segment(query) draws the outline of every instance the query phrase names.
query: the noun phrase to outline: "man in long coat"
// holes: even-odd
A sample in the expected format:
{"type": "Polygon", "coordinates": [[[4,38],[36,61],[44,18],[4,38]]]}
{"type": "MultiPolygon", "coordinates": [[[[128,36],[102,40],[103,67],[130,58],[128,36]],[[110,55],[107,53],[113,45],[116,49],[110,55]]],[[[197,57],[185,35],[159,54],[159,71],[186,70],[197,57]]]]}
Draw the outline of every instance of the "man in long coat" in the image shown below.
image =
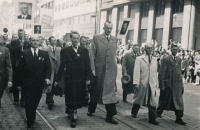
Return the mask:
{"type": "Polygon", "coordinates": [[[78,46],[80,36],[78,32],[71,32],[70,37],[72,42],[72,46],[61,49],[61,54],[60,52],[61,57],[61,61],[58,72],[55,85],[59,83],[61,81],[62,75],[64,80],[65,86],[64,91],[65,89],[65,100],[66,108],[67,106],[66,112],[69,116],[71,120],[71,127],[76,127],[76,123],[75,122],[77,118],[77,110],[85,105],[86,95],[86,84],[90,84],[91,71],[89,55],[89,52],[87,48],[85,48],[78,46]]]}
{"type": "MultiPolygon", "coordinates": [[[[1,98],[3,94],[4,89],[8,86],[8,87],[12,87],[12,74],[13,74],[11,62],[10,58],[10,54],[8,48],[0,46],[0,56],[1,60],[0,65],[0,109],[1,107],[1,98]]],[[[0,44],[4,42],[3,41],[0,37],[0,44]]]]}
{"type": "Polygon", "coordinates": [[[157,113],[160,117],[163,112],[163,110],[170,110],[175,111],[176,119],[176,121],[175,122],[182,125],[183,125],[187,124],[182,120],[184,108],[183,100],[183,96],[182,95],[184,91],[183,83],[182,79],[181,68],[181,59],[177,56],[176,55],[179,49],[177,45],[172,44],[171,46],[171,50],[172,54],[168,56],[163,58],[159,72],[159,84],[160,90],[159,105],[157,109],[157,113]]]}
{"type": "Polygon", "coordinates": [[[51,80],[51,85],[45,87],[44,92],[46,92],[46,103],[48,104],[48,108],[51,109],[54,103],[53,96],[52,88],[54,85],[56,78],[56,77],[60,63],[60,53],[61,49],[60,47],[56,47],[57,43],[56,44],[57,40],[52,36],[49,38],[50,44],[50,45],[43,49],[48,52],[51,65],[51,77],[50,82],[51,80]]]}
{"type": "Polygon", "coordinates": [[[149,123],[156,125],[158,125],[158,122],[155,120],[157,116],[156,113],[156,104],[154,96],[155,96],[155,92],[158,87],[158,82],[157,69],[158,67],[157,60],[156,58],[152,56],[153,47],[151,43],[147,43],[146,42],[145,47],[146,54],[143,55],[136,58],[133,76],[133,84],[135,88],[135,94],[133,98],[133,105],[131,113],[132,113],[132,117],[136,118],[136,116],[139,110],[140,106],[147,106],[149,111],[149,123]]]}
{"type": "Polygon", "coordinates": [[[20,86],[22,86],[25,92],[25,108],[27,120],[27,123],[28,129],[32,129],[30,128],[32,127],[36,117],[36,110],[40,100],[42,96],[42,94],[44,87],[44,83],[48,84],[46,85],[50,84],[51,68],[51,66],[48,53],[46,51],[40,50],[38,49],[39,43],[39,38],[37,37],[31,37],[30,41],[31,43],[31,49],[27,50],[21,52],[21,57],[19,63],[19,73],[21,74],[20,77],[20,86]]]}
{"type": "Polygon", "coordinates": [[[107,111],[106,123],[107,122],[114,124],[118,124],[118,122],[114,120],[113,116],[117,114],[116,107],[115,105],[117,102],[115,91],[116,87],[117,66],[116,60],[117,42],[118,41],[116,37],[110,35],[112,30],[113,25],[110,21],[106,22],[105,21],[104,28],[105,33],[99,35],[95,35],[93,38],[93,42],[91,44],[90,51],[91,67],[93,75],[95,76],[93,82],[91,86],[90,98],[90,102],[87,115],[92,117],[92,113],[94,113],[97,106],[97,103],[104,104],[107,111]]]}
{"type": "Polygon", "coordinates": [[[122,65],[122,75],[124,76],[128,76],[128,74],[131,78],[130,82],[126,84],[122,83],[123,93],[123,102],[127,102],[127,95],[131,93],[133,93],[133,71],[135,63],[136,57],[141,55],[139,53],[140,46],[139,48],[139,44],[134,44],[132,48],[133,50],[132,52],[125,54],[124,58],[123,56],[122,65]]]}

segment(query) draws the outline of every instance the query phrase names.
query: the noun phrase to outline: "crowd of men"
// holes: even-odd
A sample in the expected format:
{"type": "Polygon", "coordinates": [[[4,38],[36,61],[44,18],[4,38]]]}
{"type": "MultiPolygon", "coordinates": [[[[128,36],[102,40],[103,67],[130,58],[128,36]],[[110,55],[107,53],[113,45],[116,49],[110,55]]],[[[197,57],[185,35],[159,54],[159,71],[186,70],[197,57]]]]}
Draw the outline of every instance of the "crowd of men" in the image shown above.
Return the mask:
{"type": "MultiPolygon", "coordinates": [[[[132,46],[128,46],[126,51],[120,48],[116,37],[111,35],[113,25],[110,21],[106,21],[103,28],[105,33],[94,36],[91,43],[87,37],[81,36],[78,32],[74,31],[70,33],[71,44],[66,44],[60,39],[58,40],[52,36],[45,40],[43,37],[38,37],[25,35],[24,30],[19,29],[18,34],[13,34],[11,42],[8,40],[7,33],[0,37],[0,56],[2,60],[0,64],[1,73],[0,78],[0,99],[6,87],[12,88],[13,97],[14,101],[14,105],[20,105],[25,108],[27,121],[27,129],[32,129],[36,116],[36,110],[44,91],[46,94],[46,102],[50,110],[54,105],[53,95],[62,95],[61,91],[63,89],[65,97],[66,114],[68,114],[71,120],[71,127],[76,127],[77,113],[77,109],[88,105],[87,116],[93,116],[98,104],[104,104],[107,112],[105,121],[112,124],[119,124],[113,117],[117,114],[116,105],[118,101],[115,93],[117,89],[116,83],[117,71],[117,63],[122,64],[122,73],[123,101],[126,102],[127,94],[134,93],[133,102],[133,106],[131,112],[132,118],[137,118],[137,114],[139,110],[140,106],[147,106],[149,111],[149,123],[156,125],[160,124],[155,119],[162,116],[163,110],[171,110],[175,112],[176,118],[175,122],[182,125],[186,124],[182,119],[184,110],[183,101],[183,96],[184,90],[182,78],[184,73],[188,72],[190,61],[183,67],[183,60],[178,56],[179,48],[176,44],[172,44],[170,48],[170,53],[155,51],[154,47],[152,43],[146,43],[142,51],[138,43],[132,46]],[[155,97],[155,91],[160,87],[160,93],[159,104],[156,104],[155,97]],[[19,100],[19,93],[21,90],[21,99],[19,100]],[[90,96],[90,100],[88,104],[88,92],[90,96]]],[[[197,63],[200,58],[199,53],[191,62],[197,63]]]]}

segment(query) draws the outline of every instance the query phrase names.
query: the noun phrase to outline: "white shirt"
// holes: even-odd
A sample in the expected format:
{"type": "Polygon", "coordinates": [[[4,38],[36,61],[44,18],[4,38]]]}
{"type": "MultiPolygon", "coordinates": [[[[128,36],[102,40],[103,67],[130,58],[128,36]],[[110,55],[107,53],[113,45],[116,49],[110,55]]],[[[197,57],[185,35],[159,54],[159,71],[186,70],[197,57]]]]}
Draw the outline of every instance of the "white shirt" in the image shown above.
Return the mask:
{"type": "Polygon", "coordinates": [[[54,51],[55,51],[56,47],[54,46],[55,47],[51,46],[50,46],[53,52],[54,51]],[[53,49],[54,49],[55,50],[53,50],[53,49]]]}
{"type": "Polygon", "coordinates": [[[26,18],[28,15],[27,14],[25,15],[21,14],[22,19],[26,19],[26,18]]]}
{"type": "MultiPolygon", "coordinates": [[[[31,50],[34,58],[34,48],[31,47],[31,50]]],[[[38,57],[38,50],[40,49],[36,48],[36,54],[38,57]]]]}
{"type": "Polygon", "coordinates": [[[77,48],[77,49],[72,46],[73,50],[77,53],[78,49],[78,45],[77,48]]]}
{"type": "Polygon", "coordinates": [[[106,38],[109,39],[110,39],[111,35],[106,35],[105,33],[106,38]]]}

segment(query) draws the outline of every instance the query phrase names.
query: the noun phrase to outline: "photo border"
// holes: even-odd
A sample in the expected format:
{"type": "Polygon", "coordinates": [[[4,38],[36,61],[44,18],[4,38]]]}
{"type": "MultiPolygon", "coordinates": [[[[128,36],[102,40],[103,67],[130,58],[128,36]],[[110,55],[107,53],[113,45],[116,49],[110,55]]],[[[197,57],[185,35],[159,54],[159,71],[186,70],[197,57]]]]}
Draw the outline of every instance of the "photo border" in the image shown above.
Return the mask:
{"type": "Polygon", "coordinates": [[[32,36],[43,36],[43,25],[41,24],[31,24],[32,36]],[[41,34],[34,34],[34,26],[36,25],[40,25],[41,27],[41,34]]]}
{"type": "Polygon", "coordinates": [[[127,33],[128,33],[131,22],[133,19],[129,18],[124,18],[121,24],[120,29],[118,33],[117,38],[126,38],[127,33]],[[127,30],[125,34],[120,34],[122,26],[123,26],[124,21],[129,21],[129,26],[128,24],[127,30]]]}

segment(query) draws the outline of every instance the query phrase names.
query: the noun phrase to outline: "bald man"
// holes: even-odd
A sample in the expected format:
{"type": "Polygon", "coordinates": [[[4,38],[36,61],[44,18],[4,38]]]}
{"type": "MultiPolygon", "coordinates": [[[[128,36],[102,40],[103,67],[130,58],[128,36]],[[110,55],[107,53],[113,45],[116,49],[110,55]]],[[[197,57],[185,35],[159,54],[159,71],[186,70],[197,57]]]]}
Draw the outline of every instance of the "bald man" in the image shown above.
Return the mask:
{"type": "Polygon", "coordinates": [[[18,16],[18,19],[24,19],[31,20],[31,15],[28,14],[28,4],[26,3],[22,3],[20,6],[21,15],[18,16]]]}
{"type": "Polygon", "coordinates": [[[39,43],[39,38],[37,37],[31,37],[30,40],[31,45],[31,49],[26,50],[21,52],[21,57],[19,61],[19,73],[21,74],[19,77],[20,86],[23,86],[24,91],[25,95],[25,108],[26,112],[27,122],[28,129],[31,129],[35,120],[36,116],[36,110],[40,100],[42,96],[42,94],[44,87],[44,82],[48,85],[50,85],[51,70],[51,66],[49,57],[48,52],[41,50],[38,49],[39,43]]]}
{"type": "Polygon", "coordinates": [[[149,111],[149,123],[153,124],[154,125],[158,125],[158,123],[155,119],[157,118],[156,109],[156,104],[154,96],[155,96],[155,91],[157,87],[158,89],[158,78],[157,73],[158,67],[157,60],[156,58],[152,56],[153,49],[153,45],[150,43],[146,43],[145,48],[145,52],[147,53],[143,55],[136,58],[133,75],[133,84],[135,89],[134,93],[133,102],[132,112],[131,113],[133,118],[136,118],[136,116],[139,110],[140,106],[147,106],[149,111]]]}

